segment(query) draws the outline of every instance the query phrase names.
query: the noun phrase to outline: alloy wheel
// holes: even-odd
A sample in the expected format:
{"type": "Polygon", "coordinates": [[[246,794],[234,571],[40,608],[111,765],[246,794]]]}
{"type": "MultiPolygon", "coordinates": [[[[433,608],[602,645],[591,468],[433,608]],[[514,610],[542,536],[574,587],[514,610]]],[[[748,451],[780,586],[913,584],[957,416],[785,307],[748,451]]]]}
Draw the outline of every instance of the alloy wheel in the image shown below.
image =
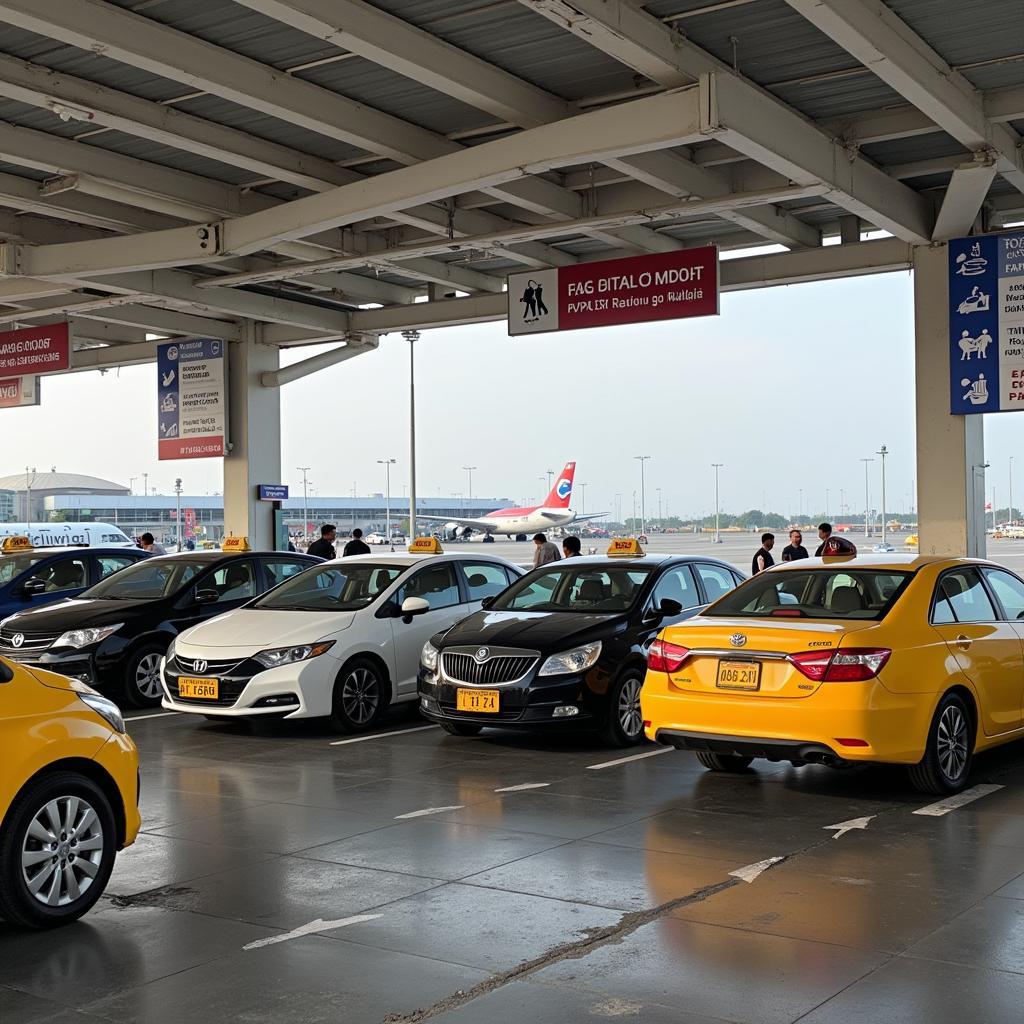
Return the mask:
{"type": "Polygon", "coordinates": [[[343,683],[341,695],[342,708],[346,716],[356,725],[364,725],[370,722],[376,713],[380,701],[379,684],[373,672],[366,668],[360,667],[352,670],[346,677],[343,683]]]}
{"type": "Polygon", "coordinates": [[[951,782],[957,781],[961,776],[967,764],[969,750],[967,721],[960,707],[955,704],[951,704],[943,710],[938,723],[936,741],[936,752],[940,768],[947,779],[951,782]]]}
{"type": "Polygon", "coordinates": [[[151,652],[143,656],[139,661],[136,667],[135,678],[135,684],[138,691],[142,696],[150,700],[157,698],[161,693],[160,666],[161,654],[151,652]]]}
{"type": "Polygon", "coordinates": [[[619,722],[623,732],[630,739],[634,738],[642,731],[643,723],[640,701],[642,682],[636,678],[628,678],[623,684],[619,692],[618,707],[619,722]]]}
{"type": "Polygon", "coordinates": [[[105,847],[105,839],[99,816],[88,800],[78,796],[59,796],[47,802],[34,816],[26,832],[22,847],[21,859],[23,880],[33,898],[48,907],[64,907],[78,900],[88,891],[100,869],[105,847]]]}

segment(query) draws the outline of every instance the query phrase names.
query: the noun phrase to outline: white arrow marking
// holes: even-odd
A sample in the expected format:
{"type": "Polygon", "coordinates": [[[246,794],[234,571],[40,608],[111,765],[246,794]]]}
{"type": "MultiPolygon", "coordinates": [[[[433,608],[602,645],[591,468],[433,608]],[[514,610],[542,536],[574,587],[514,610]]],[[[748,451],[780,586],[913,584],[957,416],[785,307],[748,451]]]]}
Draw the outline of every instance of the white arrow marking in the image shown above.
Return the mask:
{"type": "Polygon", "coordinates": [[[833,838],[837,839],[848,832],[854,830],[862,830],[866,829],[869,823],[877,815],[872,815],[848,820],[844,822],[823,827],[824,830],[836,830],[833,838]]]}
{"type": "Polygon", "coordinates": [[[287,941],[307,935],[326,931],[377,919],[384,915],[378,914],[367,914],[337,920],[327,921],[317,919],[292,931],[252,942],[243,946],[243,950],[247,951],[287,941]]]}
{"type": "Polygon", "coordinates": [[[402,814],[395,817],[395,820],[409,819],[462,809],[466,805],[453,805],[451,806],[428,808],[402,814]]]}
{"type": "Polygon", "coordinates": [[[777,864],[787,859],[782,856],[768,858],[764,860],[746,866],[729,873],[730,876],[738,878],[748,883],[752,883],[757,877],[777,864]]]}
{"type": "Polygon", "coordinates": [[[551,784],[546,783],[528,783],[512,786],[495,789],[494,793],[518,792],[548,787],[551,784]]]}
{"type": "Polygon", "coordinates": [[[916,815],[933,816],[943,816],[949,812],[965,805],[989,794],[1004,788],[1002,785],[977,785],[966,790],[957,795],[945,799],[918,809],[912,812],[916,815]]]}

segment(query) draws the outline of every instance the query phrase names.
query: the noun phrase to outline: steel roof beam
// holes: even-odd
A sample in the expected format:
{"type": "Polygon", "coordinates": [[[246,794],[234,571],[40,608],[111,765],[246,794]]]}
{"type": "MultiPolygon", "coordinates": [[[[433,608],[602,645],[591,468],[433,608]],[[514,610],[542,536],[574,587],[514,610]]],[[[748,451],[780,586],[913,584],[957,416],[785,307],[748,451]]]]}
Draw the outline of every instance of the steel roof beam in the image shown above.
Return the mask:
{"type": "Polygon", "coordinates": [[[995,153],[997,170],[1020,190],[1024,192],[1024,161],[1020,153],[1021,138],[1012,128],[988,121],[982,95],[880,0],[861,0],[857,4],[845,0],[785,0],[788,4],[921,111],[938,126],[973,151],[995,153]]]}

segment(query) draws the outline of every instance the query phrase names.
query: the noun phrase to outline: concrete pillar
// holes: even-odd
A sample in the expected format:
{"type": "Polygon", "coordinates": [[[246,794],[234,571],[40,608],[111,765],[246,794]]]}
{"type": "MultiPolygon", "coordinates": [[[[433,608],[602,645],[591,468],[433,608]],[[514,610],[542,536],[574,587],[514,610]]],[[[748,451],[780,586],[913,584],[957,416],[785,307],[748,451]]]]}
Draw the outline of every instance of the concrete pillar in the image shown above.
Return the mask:
{"type": "Polygon", "coordinates": [[[272,550],[274,546],[272,503],[258,501],[257,485],[261,483],[281,483],[280,389],[263,387],[260,380],[261,373],[279,370],[279,348],[259,343],[260,327],[251,321],[244,321],[242,340],[228,345],[228,406],[230,451],[223,461],[225,533],[248,537],[252,548],[259,550],[272,550]]]}
{"type": "Polygon", "coordinates": [[[984,444],[982,415],[955,416],[950,414],[950,365],[948,256],[946,244],[916,247],[914,255],[917,475],[919,531],[919,552],[925,554],[984,557],[986,549],[984,505],[984,444]]]}

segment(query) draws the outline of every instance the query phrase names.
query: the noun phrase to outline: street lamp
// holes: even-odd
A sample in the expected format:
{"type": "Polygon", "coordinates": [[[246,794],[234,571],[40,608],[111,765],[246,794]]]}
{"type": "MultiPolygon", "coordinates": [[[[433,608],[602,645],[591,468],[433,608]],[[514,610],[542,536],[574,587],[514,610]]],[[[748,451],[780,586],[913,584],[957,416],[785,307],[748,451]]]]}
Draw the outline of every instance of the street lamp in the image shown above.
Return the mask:
{"type": "Polygon", "coordinates": [[[415,344],[420,338],[420,331],[412,330],[402,331],[402,336],[409,342],[410,364],[410,434],[409,439],[410,449],[409,500],[409,528],[410,540],[416,538],[416,438],[415,427],[416,423],[415,408],[415,362],[414,358],[415,344]]]}
{"type": "Polygon", "coordinates": [[[390,500],[390,466],[396,463],[397,460],[393,458],[376,460],[378,464],[382,464],[385,466],[386,480],[386,530],[387,542],[391,544],[391,523],[390,500]]]}
{"type": "Polygon", "coordinates": [[[309,521],[308,516],[308,472],[311,467],[307,466],[303,467],[297,467],[297,470],[301,472],[303,476],[303,525],[302,536],[304,541],[308,544],[308,525],[309,521]]]}
{"type": "Polygon", "coordinates": [[[180,553],[182,546],[181,523],[181,505],[182,483],[181,478],[176,478],[174,487],[176,498],[176,541],[177,549],[180,553]]]}
{"type": "Polygon", "coordinates": [[[473,498],[472,472],[479,468],[476,466],[466,466],[463,466],[463,470],[468,472],[469,476],[468,497],[468,503],[471,505],[473,498]]]}
{"type": "Polygon", "coordinates": [[[881,484],[882,488],[881,495],[881,543],[884,548],[886,541],[886,518],[885,514],[886,496],[885,458],[889,454],[886,446],[882,445],[880,449],[876,454],[881,457],[881,484]]]}
{"type": "Polygon", "coordinates": [[[865,480],[865,496],[864,519],[864,534],[865,538],[870,537],[869,524],[869,486],[868,465],[876,460],[869,458],[862,458],[860,461],[864,462],[865,480]]]}
{"type": "Polygon", "coordinates": [[[716,463],[712,465],[715,471],[715,531],[714,544],[721,544],[720,531],[720,511],[719,488],[719,471],[725,464],[716,463]]]}
{"type": "Polygon", "coordinates": [[[585,513],[585,492],[587,484],[586,483],[582,483],[579,485],[581,494],[581,515],[585,513]]]}
{"type": "Polygon", "coordinates": [[[662,490],[660,487],[655,490],[657,490],[658,502],[658,508],[659,512],[658,516],[659,520],[659,526],[664,530],[664,526],[662,512],[662,490]]]}
{"type": "Polygon", "coordinates": [[[616,516],[615,514],[616,523],[622,524],[622,514],[621,507],[622,493],[615,493],[615,500],[616,516]]]}
{"type": "Polygon", "coordinates": [[[1014,457],[1010,456],[1009,459],[1009,487],[1008,491],[1009,495],[1009,522],[1011,526],[1014,522],[1013,501],[1013,493],[1012,488],[1013,484],[1012,471],[1012,466],[1014,457]]]}
{"type": "Polygon", "coordinates": [[[547,479],[548,493],[550,493],[552,486],[552,480],[554,473],[554,471],[550,469],[546,471],[547,479]]]}
{"type": "Polygon", "coordinates": [[[36,468],[26,466],[26,509],[25,511],[26,523],[31,522],[31,500],[32,484],[34,483],[36,474],[36,468]],[[29,478],[30,471],[32,475],[31,481],[29,478]]]}
{"type": "Polygon", "coordinates": [[[130,494],[134,494],[134,482],[139,476],[130,476],[130,484],[129,488],[130,494]]]}
{"type": "Polygon", "coordinates": [[[641,484],[641,502],[640,507],[641,529],[641,535],[646,535],[645,502],[645,492],[644,463],[651,458],[649,455],[638,455],[633,458],[640,462],[641,484]]]}

